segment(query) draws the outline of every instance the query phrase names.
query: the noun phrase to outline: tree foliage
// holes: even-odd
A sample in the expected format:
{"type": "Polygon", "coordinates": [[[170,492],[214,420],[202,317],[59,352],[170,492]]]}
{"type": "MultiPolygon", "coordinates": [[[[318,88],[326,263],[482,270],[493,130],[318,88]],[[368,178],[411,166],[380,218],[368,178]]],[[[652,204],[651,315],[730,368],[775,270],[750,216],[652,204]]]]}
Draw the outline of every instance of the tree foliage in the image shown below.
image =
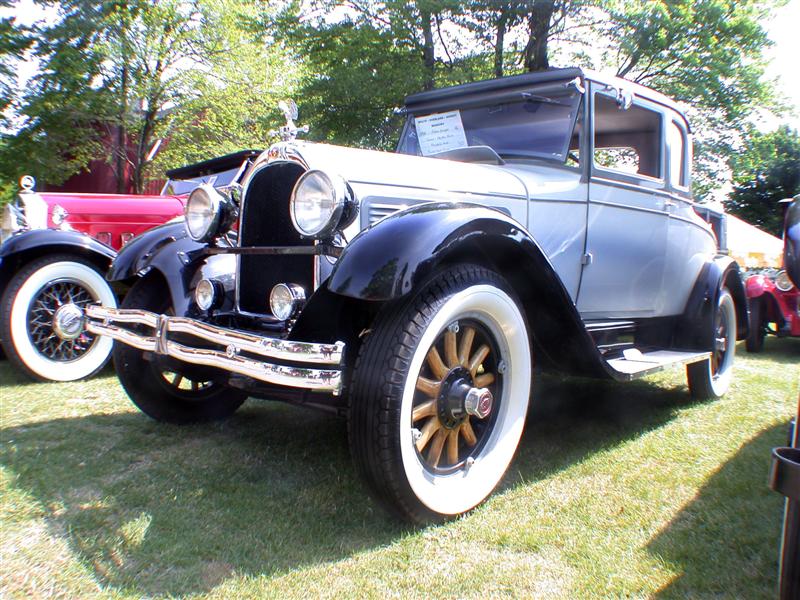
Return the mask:
{"type": "Polygon", "coordinates": [[[167,140],[155,165],[158,169],[246,146],[263,146],[279,120],[276,101],[295,92],[301,111],[300,122],[312,125],[310,138],[337,143],[387,149],[394,145],[403,121],[394,110],[408,94],[425,89],[529,71],[576,64],[613,72],[661,91],[685,104],[696,131],[695,196],[701,199],[716,188],[735,147],[750,134],[752,113],[760,108],[781,109],[770,81],[765,81],[763,50],[770,44],[762,25],[770,10],[784,0],[287,0],[277,4],[251,0],[115,0],[98,3],[87,0],[62,0],[57,23],[11,34],[14,46],[0,45],[0,53],[18,54],[34,39],[33,52],[43,60],[43,70],[18,106],[25,127],[0,143],[0,158],[26,156],[49,182],[60,181],[86,164],[89,157],[108,156],[120,172],[132,167],[137,188],[147,173],[149,151],[159,138],[167,140]],[[108,146],[109,132],[98,129],[98,122],[113,128],[118,141],[108,146]],[[133,142],[136,152],[122,151],[133,142]]]}
{"type": "Polygon", "coordinates": [[[784,125],[772,133],[755,133],[732,161],[734,187],[724,204],[727,211],[777,236],[781,236],[783,225],[783,210],[777,203],[783,199],[792,197],[800,193],[800,133],[784,125]]]}
{"type": "MultiPolygon", "coordinates": [[[[240,14],[243,3],[203,0],[117,0],[99,3],[92,0],[61,0],[57,19],[52,24],[39,24],[32,29],[33,52],[41,62],[41,70],[19,101],[18,112],[24,123],[8,140],[0,159],[0,170],[14,178],[24,169],[51,183],[59,183],[84,167],[92,159],[104,157],[114,167],[119,191],[126,191],[128,180],[134,192],[142,191],[155,148],[162,136],[173,133],[176,125],[197,128],[197,120],[176,120],[188,106],[201,110],[194,102],[203,93],[207,104],[216,98],[225,104],[218,108],[229,109],[233,92],[221,99],[216,92],[221,83],[215,75],[222,70],[233,73],[231,57],[234,53],[244,64],[264,55],[260,52],[246,58],[232,41],[237,24],[229,14],[240,14]],[[14,160],[19,155],[31,158],[23,165],[14,160]]],[[[253,88],[241,78],[227,86],[230,91],[253,88]]]]}

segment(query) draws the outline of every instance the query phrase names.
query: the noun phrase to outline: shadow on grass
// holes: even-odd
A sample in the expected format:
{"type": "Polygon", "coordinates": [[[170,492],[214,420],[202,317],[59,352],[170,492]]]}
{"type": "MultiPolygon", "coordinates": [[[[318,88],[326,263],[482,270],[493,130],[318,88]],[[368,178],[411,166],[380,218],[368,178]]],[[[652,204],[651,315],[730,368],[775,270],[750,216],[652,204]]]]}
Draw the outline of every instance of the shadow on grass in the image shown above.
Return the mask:
{"type": "Polygon", "coordinates": [[[735,456],[721,467],[695,497],[648,545],[648,550],[672,566],[680,575],[657,593],[660,598],[710,597],[753,598],[756,590],[760,590],[765,598],[775,598],[777,591],[778,557],[784,498],[767,487],[771,448],[785,443],[788,423],[766,430],[745,444],[735,456]]]}
{"type": "MultiPolygon", "coordinates": [[[[344,422],[324,415],[273,403],[250,401],[230,420],[222,424],[179,428],[153,422],[139,414],[118,414],[59,419],[4,429],[0,461],[14,473],[17,485],[40,501],[54,534],[65,537],[80,561],[90,566],[103,586],[125,590],[138,595],[179,595],[210,590],[232,574],[258,577],[350,556],[357,552],[384,545],[410,531],[392,520],[369,500],[350,463],[344,422]]],[[[504,486],[542,478],[608,447],[614,446],[663,425],[690,402],[685,386],[667,388],[640,381],[627,384],[538,376],[528,425],[518,454],[504,486]]]]}

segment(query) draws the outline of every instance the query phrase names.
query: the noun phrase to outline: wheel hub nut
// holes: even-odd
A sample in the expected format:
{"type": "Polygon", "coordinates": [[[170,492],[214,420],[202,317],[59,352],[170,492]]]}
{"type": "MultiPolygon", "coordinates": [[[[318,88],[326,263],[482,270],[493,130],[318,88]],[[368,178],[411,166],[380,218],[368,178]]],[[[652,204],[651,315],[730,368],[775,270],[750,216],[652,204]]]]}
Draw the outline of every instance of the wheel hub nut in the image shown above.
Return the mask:
{"type": "Polygon", "coordinates": [[[493,402],[493,397],[491,392],[486,388],[479,388],[471,387],[467,394],[464,403],[464,407],[467,414],[474,416],[480,419],[484,419],[491,413],[493,402]]]}
{"type": "Polygon", "coordinates": [[[64,340],[73,340],[79,337],[83,331],[84,316],[82,311],[79,307],[72,303],[68,303],[58,308],[55,313],[53,319],[53,328],[58,337],[64,340]]]}

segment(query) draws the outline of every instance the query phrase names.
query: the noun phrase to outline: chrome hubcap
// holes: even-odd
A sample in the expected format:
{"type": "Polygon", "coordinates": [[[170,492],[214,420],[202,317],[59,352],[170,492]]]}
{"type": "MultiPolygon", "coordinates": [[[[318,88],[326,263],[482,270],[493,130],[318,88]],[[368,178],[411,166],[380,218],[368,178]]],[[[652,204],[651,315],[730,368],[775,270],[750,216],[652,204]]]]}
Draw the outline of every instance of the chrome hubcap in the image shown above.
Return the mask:
{"type": "Polygon", "coordinates": [[[77,339],[83,331],[83,314],[80,308],[71,302],[62,306],[57,309],[53,318],[53,330],[60,339],[69,341],[77,339]]]}

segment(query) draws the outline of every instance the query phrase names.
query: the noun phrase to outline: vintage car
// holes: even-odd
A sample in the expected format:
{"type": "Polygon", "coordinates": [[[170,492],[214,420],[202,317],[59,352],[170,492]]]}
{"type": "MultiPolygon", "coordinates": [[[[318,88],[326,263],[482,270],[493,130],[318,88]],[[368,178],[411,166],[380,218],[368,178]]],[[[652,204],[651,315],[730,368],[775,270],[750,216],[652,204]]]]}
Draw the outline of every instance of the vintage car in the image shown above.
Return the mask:
{"type": "Polygon", "coordinates": [[[795,283],[800,277],[800,273],[792,272],[799,270],[800,260],[800,241],[800,194],[794,198],[783,201],[787,206],[784,236],[784,267],[780,270],[771,269],[764,272],[752,275],[746,279],[745,288],[749,306],[750,318],[750,327],[746,342],[747,352],[759,352],[763,350],[765,336],[769,334],[780,337],[793,336],[800,336],[800,291],[795,283]]]}
{"type": "Polygon", "coordinates": [[[695,213],[690,190],[690,126],[677,104],[659,93],[620,79],[570,67],[418,93],[405,100],[406,120],[396,154],[294,140],[292,114],[283,130],[285,138],[260,156],[237,192],[225,195],[203,185],[189,195],[184,232],[170,224],[168,244],[149,231],[122,250],[109,271],[111,281],[136,281],[120,308],[87,306],[86,331],[115,340],[114,361],[119,379],[134,403],[150,417],[173,424],[206,421],[231,416],[248,396],[287,401],[346,415],[354,464],[378,500],[403,518],[418,522],[438,521],[471,510],[494,490],[515,454],[527,415],[534,366],[622,382],[674,365],[686,365],[689,387],[695,397],[714,398],[725,394],[731,380],[736,338],[747,334],[746,298],[736,262],[718,252],[712,228],[695,213]]]}
{"type": "Polygon", "coordinates": [[[71,307],[99,301],[108,306],[117,306],[117,299],[126,289],[118,285],[114,290],[105,280],[104,274],[119,249],[137,235],[182,214],[189,192],[200,184],[227,186],[240,180],[246,168],[260,152],[248,150],[167,171],[168,179],[159,196],[139,195],[57,193],[35,192],[33,178],[22,177],[19,198],[3,208],[0,253],[0,339],[7,358],[23,372],[38,380],[71,381],[92,375],[106,363],[110,355],[112,341],[97,339],[86,331],[74,336],[70,332],[75,325],[76,315],[71,307]]]}
{"type": "MultiPolygon", "coordinates": [[[[798,401],[797,415],[790,426],[789,445],[773,449],[769,481],[770,487],[786,497],[782,535],[779,580],[779,600],[795,600],[800,597],[800,518],[800,425],[800,394],[798,401]]],[[[800,284],[800,194],[789,200],[784,223],[784,249],[783,266],[791,283],[797,288],[800,284]]]]}

